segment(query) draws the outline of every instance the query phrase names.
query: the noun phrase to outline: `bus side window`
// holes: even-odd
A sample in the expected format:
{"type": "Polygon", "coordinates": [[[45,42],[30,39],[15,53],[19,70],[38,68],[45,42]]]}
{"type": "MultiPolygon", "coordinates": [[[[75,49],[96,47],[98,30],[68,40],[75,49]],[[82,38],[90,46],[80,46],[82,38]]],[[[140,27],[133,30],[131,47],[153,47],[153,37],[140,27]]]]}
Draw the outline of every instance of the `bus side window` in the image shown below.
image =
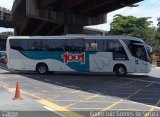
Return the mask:
{"type": "Polygon", "coordinates": [[[109,52],[113,52],[113,60],[129,60],[127,55],[123,47],[119,41],[120,40],[109,40],[108,43],[108,50],[109,52]]]}
{"type": "Polygon", "coordinates": [[[56,39],[55,39],[53,40],[47,40],[47,50],[50,51],[65,51],[64,47],[65,43],[65,40],[59,39],[60,40],[56,39]]]}
{"type": "Polygon", "coordinates": [[[97,39],[97,51],[100,52],[104,52],[105,51],[104,48],[104,41],[100,39],[97,39]]]}
{"type": "Polygon", "coordinates": [[[47,50],[46,45],[46,40],[30,40],[29,46],[29,50],[32,51],[46,51],[47,50]]]}
{"type": "Polygon", "coordinates": [[[12,49],[20,51],[27,51],[28,49],[28,40],[24,40],[14,39],[15,40],[10,40],[10,44],[11,48],[12,49]]]}
{"type": "Polygon", "coordinates": [[[96,40],[86,40],[85,43],[85,51],[97,51],[97,44],[96,40]]]}
{"type": "Polygon", "coordinates": [[[104,52],[108,52],[108,40],[106,39],[107,40],[103,40],[103,50],[104,52]]]}
{"type": "Polygon", "coordinates": [[[108,51],[111,52],[121,52],[122,48],[123,48],[119,41],[117,40],[108,40],[108,51]]]}
{"type": "Polygon", "coordinates": [[[84,51],[84,39],[67,39],[65,45],[65,50],[68,51],[84,51]]]}

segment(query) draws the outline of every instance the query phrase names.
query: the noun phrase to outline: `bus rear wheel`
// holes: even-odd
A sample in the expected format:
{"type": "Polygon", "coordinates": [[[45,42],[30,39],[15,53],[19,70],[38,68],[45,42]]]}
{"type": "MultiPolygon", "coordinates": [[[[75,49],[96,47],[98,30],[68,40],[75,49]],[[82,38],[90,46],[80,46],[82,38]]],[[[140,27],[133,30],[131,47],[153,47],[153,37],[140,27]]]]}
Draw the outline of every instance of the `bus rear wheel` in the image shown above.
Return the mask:
{"type": "Polygon", "coordinates": [[[36,70],[39,74],[44,75],[42,74],[47,74],[48,72],[48,68],[46,64],[41,64],[43,63],[39,64],[38,64],[36,68],[36,70]]]}
{"type": "Polygon", "coordinates": [[[116,76],[121,77],[121,76],[125,76],[127,72],[126,67],[122,65],[119,65],[115,67],[115,72],[116,76]]]}

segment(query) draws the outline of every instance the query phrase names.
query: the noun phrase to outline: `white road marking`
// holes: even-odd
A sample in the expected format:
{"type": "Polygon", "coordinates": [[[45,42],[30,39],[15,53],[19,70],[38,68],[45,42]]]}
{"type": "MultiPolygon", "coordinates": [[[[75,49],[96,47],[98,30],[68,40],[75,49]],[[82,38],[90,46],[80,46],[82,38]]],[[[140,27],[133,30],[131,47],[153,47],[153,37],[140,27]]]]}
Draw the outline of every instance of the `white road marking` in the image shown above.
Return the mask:
{"type": "Polygon", "coordinates": [[[51,80],[45,79],[45,81],[49,82],[51,80]]]}
{"type": "Polygon", "coordinates": [[[73,85],[63,85],[68,87],[71,88],[76,88],[76,89],[80,87],[78,87],[73,85]]]}
{"type": "Polygon", "coordinates": [[[54,112],[56,111],[46,106],[43,106],[44,108],[50,111],[54,112]]]}
{"type": "MultiPolygon", "coordinates": [[[[160,107],[155,106],[151,105],[145,104],[138,102],[131,101],[131,103],[135,104],[139,104],[149,107],[154,107],[156,109],[160,109],[160,107]]],[[[128,99],[128,101],[129,101],[129,100],[128,99]]]]}
{"type": "Polygon", "coordinates": [[[60,113],[53,109],[49,107],[45,106],[43,106],[44,108],[48,110],[53,112],[62,117],[68,117],[66,116],[61,113],[60,113]]]}
{"type": "Polygon", "coordinates": [[[54,82],[57,84],[63,85],[65,83],[58,82],[54,82]]]}

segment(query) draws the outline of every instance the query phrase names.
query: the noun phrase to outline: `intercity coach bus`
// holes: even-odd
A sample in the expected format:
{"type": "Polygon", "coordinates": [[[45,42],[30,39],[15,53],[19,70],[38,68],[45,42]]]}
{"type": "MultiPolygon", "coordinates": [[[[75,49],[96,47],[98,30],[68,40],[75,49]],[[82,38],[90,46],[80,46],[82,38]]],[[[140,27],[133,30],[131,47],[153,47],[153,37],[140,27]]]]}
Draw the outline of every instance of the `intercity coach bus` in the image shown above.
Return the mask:
{"type": "Polygon", "coordinates": [[[12,70],[19,70],[36,71],[41,74],[45,74],[50,71],[81,72],[114,72],[118,76],[123,76],[127,73],[146,73],[150,72],[151,68],[151,64],[150,55],[148,48],[144,41],[138,38],[127,36],[96,36],[74,35],[68,35],[64,36],[19,36],[9,37],[7,40],[7,44],[6,48],[8,60],[7,67],[12,70]]]}

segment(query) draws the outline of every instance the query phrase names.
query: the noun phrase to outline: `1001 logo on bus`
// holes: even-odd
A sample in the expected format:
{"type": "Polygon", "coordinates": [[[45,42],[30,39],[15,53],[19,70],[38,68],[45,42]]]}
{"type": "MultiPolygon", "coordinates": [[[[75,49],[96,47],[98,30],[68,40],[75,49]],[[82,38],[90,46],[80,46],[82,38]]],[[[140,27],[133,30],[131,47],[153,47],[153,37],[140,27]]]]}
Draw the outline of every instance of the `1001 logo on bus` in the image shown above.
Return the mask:
{"type": "Polygon", "coordinates": [[[73,54],[66,52],[68,53],[63,54],[62,57],[64,59],[64,63],[66,63],[66,64],[70,62],[81,62],[81,64],[85,64],[85,53],[77,54],[73,54]]]}

